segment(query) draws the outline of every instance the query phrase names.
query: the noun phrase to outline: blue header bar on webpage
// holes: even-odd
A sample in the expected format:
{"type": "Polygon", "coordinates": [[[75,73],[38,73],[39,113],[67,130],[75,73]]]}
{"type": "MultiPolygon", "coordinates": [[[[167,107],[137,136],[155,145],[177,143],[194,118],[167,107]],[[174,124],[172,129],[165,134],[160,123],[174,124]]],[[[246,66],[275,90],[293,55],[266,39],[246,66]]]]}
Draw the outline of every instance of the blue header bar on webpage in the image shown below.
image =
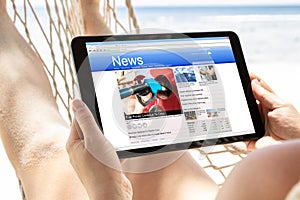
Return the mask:
{"type": "Polygon", "coordinates": [[[235,62],[234,56],[231,47],[214,47],[212,48],[186,49],[171,49],[143,50],[127,52],[114,52],[90,53],[88,55],[92,73],[93,72],[100,71],[107,71],[128,70],[133,69],[152,68],[169,67],[186,66],[196,64],[212,64],[231,63],[235,62]]]}

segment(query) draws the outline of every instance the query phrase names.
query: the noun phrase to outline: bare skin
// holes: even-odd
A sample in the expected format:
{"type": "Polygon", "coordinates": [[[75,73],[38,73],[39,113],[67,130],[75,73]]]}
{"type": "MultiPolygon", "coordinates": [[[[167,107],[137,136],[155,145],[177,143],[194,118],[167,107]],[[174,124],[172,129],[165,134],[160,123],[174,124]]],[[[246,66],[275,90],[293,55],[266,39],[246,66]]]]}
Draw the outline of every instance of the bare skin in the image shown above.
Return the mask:
{"type": "Polygon", "coordinates": [[[238,164],[227,178],[221,190],[218,194],[217,199],[224,200],[241,200],[239,199],[248,200],[256,199],[273,200],[279,200],[284,199],[293,186],[300,180],[300,171],[299,173],[300,165],[299,159],[300,153],[300,141],[298,138],[297,140],[287,141],[281,144],[275,145],[261,149],[249,154],[250,155],[238,164]]]}
{"type": "Polygon", "coordinates": [[[127,174],[127,176],[131,182],[133,186],[133,191],[140,191],[137,193],[134,192],[134,199],[143,199],[147,200],[154,199],[170,199],[174,200],[189,199],[214,199],[216,194],[218,190],[217,186],[206,173],[193,159],[189,153],[185,153],[184,155],[180,157],[178,161],[175,162],[169,166],[162,169],[147,173],[139,174],[127,174]]]}
{"type": "Polygon", "coordinates": [[[263,117],[264,122],[267,134],[278,140],[282,140],[295,139],[300,138],[300,116],[298,112],[293,105],[277,96],[275,92],[260,78],[252,74],[252,85],[255,98],[260,102],[259,107],[260,105],[260,111],[263,117]],[[287,112],[290,116],[285,116],[287,112]],[[296,125],[290,126],[291,123],[296,125]]]}
{"type": "Polygon", "coordinates": [[[253,74],[250,74],[251,83],[253,92],[255,97],[259,102],[259,107],[263,122],[264,123],[266,132],[264,137],[257,141],[252,141],[247,143],[249,149],[251,150],[279,143],[284,140],[287,140],[300,138],[300,115],[293,105],[277,96],[270,86],[259,77],[253,74]]]}
{"type": "MultiPolygon", "coordinates": [[[[0,130],[1,138],[8,156],[16,172],[18,177],[21,181],[28,199],[57,199],[57,195],[61,195],[60,199],[86,199],[87,195],[68,160],[68,156],[64,148],[69,131],[68,127],[60,115],[53,97],[50,85],[41,63],[24,39],[19,34],[5,11],[0,11],[0,37],[2,38],[0,42],[0,72],[1,80],[0,89],[2,97],[0,101],[0,130]],[[55,182],[56,190],[52,189],[55,182]],[[62,176],[66,178],[61,179],[62,176]]],[[[1,0],[0,4],[2,9],[5,1],[1,0]]]]}
{"type": "Polygon", "coordinates": [[[106,24],[103,19],[99,12],[100,0],[81,0],[81,4],[83,19],[84,21],[85,35],[103,35],[112,34],[112,32],[106,24]]]}

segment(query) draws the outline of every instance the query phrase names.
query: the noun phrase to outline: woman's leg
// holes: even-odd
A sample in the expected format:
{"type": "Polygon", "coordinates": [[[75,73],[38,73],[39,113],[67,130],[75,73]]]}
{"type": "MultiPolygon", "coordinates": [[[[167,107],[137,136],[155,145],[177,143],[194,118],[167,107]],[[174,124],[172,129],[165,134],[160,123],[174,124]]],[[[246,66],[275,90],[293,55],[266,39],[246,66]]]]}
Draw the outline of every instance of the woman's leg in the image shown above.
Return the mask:
{"type": "Polygon", "coordinates": [[[107,26],[99,12],[100,0],[81,0],[81,4],[83,19],[85,31],[85,35],[101,35],[112,34],[112,32],[108,26],[107,26]]]}
{"type": "MultiPolygon", "coordinates": [[[[191,200],[196,199],[206,199],[204,200],[214,199],[218,191],[218,187],[215,183],[206,173],[193,158],[188,151],[183,152],[179,152],[167,153],[150,156],[143,158],[138,158],[132,163],[137,172],[126,173],[127,178],[131,181],[134,193],[133,199],[137,199],[149,200],[153,199],[160,200],[176,200],[187,199],[191,200]],[[154,168],[159,168],[159,164],[164,165],[166,157],[173,157],[171,156],[179,158],[171,162],[163,168],[147,172],[141,173],[142,169],[149,168],[149,165],[153,165],[157,164],[154,168]],[[177,154],[182,155],[178,157],[173,154],[177,154]]],[[[131,162],[130,160],[124,162],[131,162]]]]}
{"type": "Polygon", "coordinates": [[[53,97],[51,88],[41,62],[23,38],[18,33],[6,12],[4,0],[0,0],[0,75],[1,79],[0,88],[0,133],[2,141],[8,156],[24,188],[27,199],[86,199],[86,193],[69,162],[68,156],[65,150],[65,142],[69,133],[69,128],[60,115],[53,97]]]}
{"type": "Polygon", "coordinates": [[[300,140],[296,140],[294,141],[287,141],[281,144],[261,149],[249,154],[247,157],[236,166],[226,180],[223,187],[219,193],[217,199],[227,200],[226,199],[232,200],[239,199],[247,200],[254,199],[274,200],[279,199],[284,199],[290,190],[300,179],[300,140]]]}

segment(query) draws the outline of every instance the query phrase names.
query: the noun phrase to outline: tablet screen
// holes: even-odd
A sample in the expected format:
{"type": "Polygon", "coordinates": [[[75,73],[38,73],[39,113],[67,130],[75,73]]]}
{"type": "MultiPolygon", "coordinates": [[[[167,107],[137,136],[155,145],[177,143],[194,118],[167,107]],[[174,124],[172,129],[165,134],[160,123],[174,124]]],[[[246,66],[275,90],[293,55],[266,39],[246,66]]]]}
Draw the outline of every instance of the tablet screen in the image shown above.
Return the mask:
{"type": "Polygon", "coordinates": [[[122,151],[173,144],[177,144],[251,134],[255,133],[255,129],[246,98],[237,64],[229,37],[221,36],[217,37],[180,38],[118,40],[99,41],[86,41],[85,45],[87,53],[103,130],[105,136],[113,145],[117,151],[122,151]]]}

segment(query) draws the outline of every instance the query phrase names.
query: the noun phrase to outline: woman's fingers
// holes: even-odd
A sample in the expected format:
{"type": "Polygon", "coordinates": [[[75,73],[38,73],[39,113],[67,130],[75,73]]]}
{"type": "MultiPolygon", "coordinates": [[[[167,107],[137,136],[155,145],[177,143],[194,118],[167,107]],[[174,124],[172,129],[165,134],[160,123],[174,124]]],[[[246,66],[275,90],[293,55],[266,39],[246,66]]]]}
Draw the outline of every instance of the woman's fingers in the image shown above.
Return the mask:
{"type": "Polygon", "coordinates": [[[254,96],[263,106],[270,110],[274,110],[274,109],[279,107],[284,104],[284,101],[275,94],[272,92],[271,92],[261,85],[259,81],[257,79],[253,79],[251,83],[254,96]]]}
{"type": "MultiPolygon", "coordinates": [[[[77,134],[78,133],[82,133],[84,141],[84,146],[93,157],[103,164],[109,167],[114,169],[121,170],[120,162],[115,150],[111,143],[106,139],[101,131],[98,126],[92,114],[86,105],[80,100],[77,99],[73,101],[72,107],[74,111],[75,120],[78,125],[77,127],[74,125],[77,130],[77,134]]],[[[78,134],[79,138],[80,134],[78,134]]]]}
{"type": "Polygon", "coordinates": [[[257,79],[259,83],[262,87],[270,92],[275,94],[275,93],[271,87],[262,79],[258,76],[250,72],[249,74],[250,76],[250,80],[253,81],[255,79],[257,79]]]}

